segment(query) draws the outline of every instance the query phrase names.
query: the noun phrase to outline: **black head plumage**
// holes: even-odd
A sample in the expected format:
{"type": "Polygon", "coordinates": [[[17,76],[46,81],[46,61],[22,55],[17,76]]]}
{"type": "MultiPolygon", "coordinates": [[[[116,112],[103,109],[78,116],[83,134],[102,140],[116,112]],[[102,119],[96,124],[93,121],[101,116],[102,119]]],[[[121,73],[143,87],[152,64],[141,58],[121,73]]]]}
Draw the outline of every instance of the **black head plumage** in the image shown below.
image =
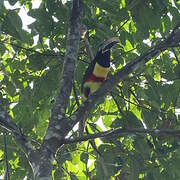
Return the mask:
{"type": "Polygon", "coordinates": [[[116,44],[120,42],[119,39],[120,38],[114,37],[112,38],[111,38],[107,41],[105,42],[100,46],[98,51],[95,57],[95,59],[98,63],[104,67],[110,67],[110,49],[116,44]]]}

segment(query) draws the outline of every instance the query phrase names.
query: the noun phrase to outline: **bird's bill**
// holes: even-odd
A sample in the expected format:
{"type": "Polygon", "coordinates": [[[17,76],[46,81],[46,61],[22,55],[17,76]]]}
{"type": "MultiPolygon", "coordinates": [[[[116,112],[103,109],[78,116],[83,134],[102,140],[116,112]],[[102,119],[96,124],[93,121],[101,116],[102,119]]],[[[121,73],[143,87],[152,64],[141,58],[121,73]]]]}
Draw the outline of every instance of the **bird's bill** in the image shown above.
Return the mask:
{"type": "Polygon", "coordinates": [[[116,44],[120,42],[119,38],[117,37],[113,37],[111,38],[105,42],[104,42],[100,48],[100,51],[101,49],[103,53],[109,50],[116,44]]]}

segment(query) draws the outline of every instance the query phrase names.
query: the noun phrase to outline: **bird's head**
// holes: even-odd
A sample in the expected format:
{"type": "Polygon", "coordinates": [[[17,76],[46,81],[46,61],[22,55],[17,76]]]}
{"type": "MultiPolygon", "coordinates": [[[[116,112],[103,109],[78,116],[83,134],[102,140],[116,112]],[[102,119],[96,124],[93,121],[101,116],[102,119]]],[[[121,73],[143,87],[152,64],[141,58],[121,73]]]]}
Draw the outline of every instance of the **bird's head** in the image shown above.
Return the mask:
{"type": "Polygon", "coordinates": [[[116,44],[120,42],[118,37],[114,37],[112,38],[111,38],[107,41],[105,42],[100,46],[95,58],[96,58],[98,63],[104,67],[109,67],[110,65],[110,49],[116,44]]]}

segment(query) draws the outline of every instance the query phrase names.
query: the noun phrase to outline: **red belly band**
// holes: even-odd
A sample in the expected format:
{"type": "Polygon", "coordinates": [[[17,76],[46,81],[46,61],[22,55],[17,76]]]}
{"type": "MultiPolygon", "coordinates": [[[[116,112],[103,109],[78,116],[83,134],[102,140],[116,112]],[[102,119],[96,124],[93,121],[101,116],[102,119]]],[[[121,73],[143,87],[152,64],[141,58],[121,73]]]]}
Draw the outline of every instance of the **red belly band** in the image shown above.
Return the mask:
{"type": "Polygon", "coordinates": [[[91,74],[87,80],[86,82],[102,82],[106,80],[106,77],[98,77],[93,74],[91,74]]]}

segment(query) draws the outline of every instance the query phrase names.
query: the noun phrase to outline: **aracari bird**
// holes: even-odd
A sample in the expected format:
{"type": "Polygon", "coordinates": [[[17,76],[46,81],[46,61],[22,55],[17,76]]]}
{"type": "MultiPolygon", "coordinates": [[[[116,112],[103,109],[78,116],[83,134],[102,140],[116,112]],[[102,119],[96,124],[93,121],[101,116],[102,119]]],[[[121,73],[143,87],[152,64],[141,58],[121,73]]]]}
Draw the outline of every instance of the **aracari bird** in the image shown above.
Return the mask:
{"type": "Polygon", "coordinates": [[[115,44],[119,43],[119,38],[115,37],[111,38],[101,45],[94,59],[89,65],[87,69],[84,74],[81,88],[82,96],[83,100],[87,99],[89,95],[97,90],[106,79],[110,68],[110,50],[115,44]]]}
{"type": "MultiPolygon", "coordinates": [[[[116,44],[120,42],[119,39],[120,38],[114,37],[112,38],[111,38],[102,44],[99,48],[98,52],[97,52],[95,57],[86,70],[84,75],[83,77],[81,89],[82,95],[83,100],[86,100],[90,94],[91,94],[97,90],[106,79],[110,68],[110,51],[112,47],[116,44]]],[[[80,122],[79,127],[79,132],[81,136],[83,134],[86,121],[86,118],[84,118],[83,122],[80,122]]]]}

